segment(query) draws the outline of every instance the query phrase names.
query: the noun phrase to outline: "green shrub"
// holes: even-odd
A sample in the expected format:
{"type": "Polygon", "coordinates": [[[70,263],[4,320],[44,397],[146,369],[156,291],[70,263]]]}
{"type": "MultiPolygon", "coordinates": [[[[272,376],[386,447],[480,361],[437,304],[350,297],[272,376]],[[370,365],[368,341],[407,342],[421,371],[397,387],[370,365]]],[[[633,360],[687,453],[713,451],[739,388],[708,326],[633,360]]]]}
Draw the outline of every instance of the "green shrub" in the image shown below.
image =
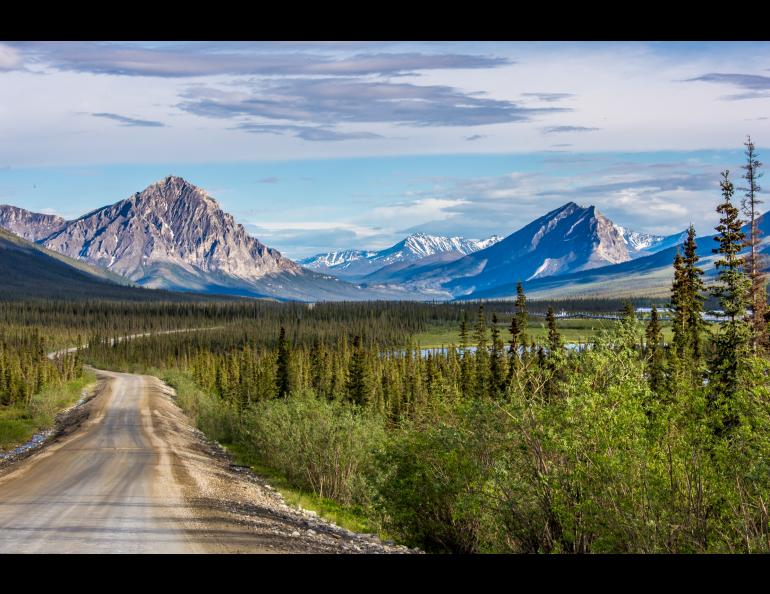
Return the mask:
{"type": "Polygon", "coordinates": [[[411,544],[432,551],[459,553],[473,553],[486,549],[489,518],[485,497],[490,467],[493,463],[493,415],[490,403],[476,402],[454,406],[447,404],[434,420],[406,424],[389,437],[386,450],[378,456],[378,506],[383,516],[385,527],[411,544]]]}
{"type": "Polygon", "coordinates": [[[318,399],[312,392],[294,393],[286,399],[259,402],[244,412],[241,427],[243,433],[240,441],[252,450],[256,456],[269,466],[283,473],[298,486],[309,490],[318,496],[331,498],[346,504],[367,505],[371,497],[371,486],[367,476],[371,474],[373,458],[382,447],[385,439],[384,422],[380,417],[366,414],[348,403],[318,399]]]}

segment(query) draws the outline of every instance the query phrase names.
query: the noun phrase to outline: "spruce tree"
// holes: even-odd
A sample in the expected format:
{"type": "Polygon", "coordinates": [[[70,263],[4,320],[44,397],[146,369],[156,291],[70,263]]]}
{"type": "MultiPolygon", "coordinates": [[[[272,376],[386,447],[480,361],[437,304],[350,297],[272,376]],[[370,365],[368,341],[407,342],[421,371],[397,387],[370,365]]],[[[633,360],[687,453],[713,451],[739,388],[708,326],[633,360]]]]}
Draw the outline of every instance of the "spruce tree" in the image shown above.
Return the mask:
{"type": "Polygon", "coordinates": [[[676,358],[681,361],[683,359],[689,337],[687,330],[688,314],[687,309],[686,284],[684,259],[678,248],[673,263],[674,273],[669,308],[672,314],[672,329],[673,333],[672,350],[672,354],[676,353],[676,358]]]}
{"type": "Polygon", "coordinates": [[[738,424],[733,401],[739,388],[742,363],[750,352],[751,328],[746,318],[747,307],[750,302],[751,280],[744,270],[744,258],[739,255],[744,245],[745,235],[742,229],[743,222],[739,217],[739,211],[732,202],[734,188],[729,179],[729,170],[722,173],[721,186],[723,201],[717,208],[720,218],[715,239],[720,245],[712,251],[721,256],[715,263],[718,273],[718,283],[712,289],[712,294],[717,297],[726,319],[715,339],[715,357],[712,363],[710,381],[712,401],[718,412],[718,430],[728,429],[738,424]]]}
{"type": "Polygon", "coordinates": [[[278,399],[287,397],[291,390],[290,379],[290,344],[286,337],[286,329],[281,325],[278,343],[276,382],[276,391],[278,399]]]}
{"type": "Polygon", "coordinates": [[[511,320],[511,324],[509,330],[511,336],[509,340],[509,344],[508,383],[510,384],[516,369],[520,366],[521,362],[520,355],[519,355],[521,331],[516,316],[514,315],[511,320]]]}
{"type": "Polygon", "coordinates": [[[518,354],[520,344],[521,330],[518,324],[518,321],[515,315],[511,318],[511,323],[509,327],[509,331],[511,335],[509,342],[509,354],[518,354]]]}
{"type": "Polygon", "coordinates": [[[496,397],[503,386],[503,366],[502,353],[503,345],[500,337],[500,333],[497,325],[498,319],[494,312],[492,316],[491,337],[490,374],[489,387],[489,393],[492,398],[496,397]]]}
{"type": "Polygon", "coordinates": [[[483,303],[479,308],[474,333],[474,338],[479,351],[486,350],[487,345],[486,322],[483,303]]]}
{"type": "Polygon", "coordinates": [[[563,372],[562,365],[563,361],[562,356],[562,340],[557,328],[555,315],[552,307],[548,306],[546,317],[548,332],[547,339],[548,357],[543,359],[543,354],[544,349],[541,346],[538,356],[541,366],[548,371],[546,380],[544,384],[544,391],[547,398],[552,399],[558,393],[558,383],[562,378],[563,372]]]}
{"type": "Polygon", "coordinates": [[[349,365],[347,389],[349,399],[353,402],[362,406],[366,404],[369,398],[370,384],[369,370],[367,364],[364,347],[363,348],[361,336],[356,335],[353,340],[353,349],[349,365]]]}
{"type": "Polygon", "coordinates": [[[479,307],[475,328],[474,336],[477,346],[475,354],[475,395],[480,398],[486,396],[489,391],[489,355],[487,347],[486,326],[484,307],[482,303],[479,307]]]}
{"type": "Polygon", "coordinates": [[[662,389],[665,379],[663,363],[663,337],[658,314],[657,308],[653,305],[650,320],[645,329],[646,341],[646,346],[649,369],[650,387],[654,392],[658,392],[662,389]]]}
{"type": "Polygon", "coordinates": [[[516,310],[515,316],[520,334],[522,344],[526,342],[526,331],[528,323],[528,314],[526,306],[526,297],[521,282],[517,282],[517,296],[514,303],[516,310]]]}
{"type": "Polygon", "coordinates": [[[636,318],[635,308],[631,302],[626,302],[623,307],[621,311],[621,315],[623,319],[630,320],[635,320],[636,318]]]}
{"type": "Polygon", "coordinates": [[[464,352],[468,345],[468,336],[467,317],[467,313],[464,308],[461,313],[460,332],[460,346],[464,352]]]}
{"type": "Polygon", "coordinates": [[[549,306],[547,311],[546,318],[548,333],[548,338],[547,342],[549,351],[552,356],[556,356],[560,352],[562,345],[561,336],[557,329],[556,320],[553,308],[549,306]]]}
{"type": "Polygon", "coordinates": [[[685,284],[686,318],[686,344],[694,363],[698,364],[702,356],[701,335],[705,325],[703,318],[703,309],[705,286],[702,277],[705,272],[696,265],[700,258],[697,254],[696,234],[695,227],[691,224],[687,233],[687,238],[684,245],[684,254],[682,262],[684,268],[683,275],[685,284]]]}
{"type": "Polygon", "coordinates": [[[742,177],[746,180],[746,187],[739,188],[746,193],[741,203],[741,209],[744,216],[748,218],[749,233],[744,245],[749,248],[745,256],[745,269],[751,281],[750,296],[752,331],[751,345],[754,352],[765,349],[768,345],[768,329],[765,317],[767,310],[766,276],[763,272],[765,259],[759,250],[761,239],[761,231],[759,227],[759,205],[764,202],[758,198],[758,194],[761,189],[758,180],[763,175],[759,170],[762,166],[750,137],[746,137],[745,148],[746,164],[741,167],[745,171],[742,177]]]}

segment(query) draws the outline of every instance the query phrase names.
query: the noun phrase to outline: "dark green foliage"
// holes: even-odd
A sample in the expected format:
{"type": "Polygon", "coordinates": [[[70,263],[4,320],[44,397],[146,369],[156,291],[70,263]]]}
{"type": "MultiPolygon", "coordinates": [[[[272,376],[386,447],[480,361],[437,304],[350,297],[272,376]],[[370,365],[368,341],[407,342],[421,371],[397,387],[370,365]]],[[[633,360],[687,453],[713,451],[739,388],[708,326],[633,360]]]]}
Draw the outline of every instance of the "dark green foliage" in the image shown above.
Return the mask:
{"type": "Polygon", "coordinates": [[[460,348],[465,349],[468,345],[468,337],[467,316],[467,312],[463,309],[461,318],[460,329],[460,348]]]}
{"type": "Polygon", "coordinates": [[[645,330],[646,342],[646,351],[649,363],[649,379],[650,387],[653,392],[658,393],[663,389],[665,378],[664,348],[662,331],[660,326],[657,308],[653,305],[650,318],[645,330]]]}
{"type": "Polygon", "coordinates": [[[683,302],[686,312],[685,324],[687,332],[684,340],[687,350],[696,364],[700,361],[702,355],[701,338],[705,325],[702,315],[703,309],[705,286],[702,279],[704,272],[696,265],[700,258],[697,254],[696,234],[694,226],[690,225],[685,243],[683,260],[684,270],[683,276],[684,284],[683,302]]]}
{"type": "MultiPolygon", "coordinates": [[[[360,406],[364,406],[369,402],[371,389],[371,382],[369,370],[369,361],[364,350],[360,336],[355,336],[353,340],[352,354],[350,358],[348,377],[347,391],[349,399],[354,403],[360,406]]],[[[432,379],[429,373],[428,382],[432,379]]]]}
{"type": "MultiPolygon", "coordinates": [[[[696,265],[700,258],[697,254],[696,233],[692,225],[688,229],[687,238],[684,245],[684,255],[677,252],[674,262],[674,280],[672,284],[670,308],[672,312],[673,343],[669,351],[670,381],[673,385],[681,381],[688,381],[695,385],[700,385],[703,376],[701,366],[703,353],[701,337],[706,327],[703,317],[704,294],[705,288],[702,278],[704,272],[696,265]]],[[[660,389],[660,384],[656,382],[656,389],[660,389]]]]}
{"type": "Polygon", "coordinates": [[[749,136],[743,146],[745,146],[746,164],[741,167],[745,172],[743,176],[747,183],[746,187],[739,188],[745,192],[745,196],[741,203],[742,214],[748,218],[749,233],[744,245],[749,248],[745,256],[745,270],[751,282],[750,297],[752,334],[751,341],[753,353],[761,352],[768,347],[768,326],[765,320],[765,314],[767,310],[767,293],[766,289],[767,277],[763,272],[766,268],[767,260],[760,250],[761,238],[761,231],[759,227],[759,220],[760,216],[759,207],[764,201],[760,200],[758,195],[761,189],[759,181],[763,174],[759,171],[763,164],[758,160],[755,147],[749,136]]]}
{"type": "Polygon", "coordinates": [[[621,312],[622,317],[626,319],[636,319],[636,315],[634,305],[630,302],[626,302],[621,312]]]}
{"type": "Polygon", "coordinates": [[[286,337],[286,332],[283,326],[280,329],[278,344],[276,364],[276,396],[279,398],[286,398],[291,390],[291,372],[290,368],[291,362],[291,351],[289,342],[286,337]]]}
{"type": "Polygon", "coordinates": [[[33,395],[53,386],[58,386],[82,376],[81,352],[72,353],[51,360],[46,356],[50,346],[37,329],[30,332],[0,332],[0,405],[28,404],[33,395]]]}
{"type": "Polygon", "coordinates": [[[515,318],[517,322],[517,326],[522,334],[521,337],[522,344],[526,343],[526,335],[523,334],[528,324],[528,319],[527,300],[521,282],[518,282],[516,287],[517,295],[514,303],[516,309],[515,318]]]}
{"type": "Polygon", "coordinates": [[[546,315],[546,319],[548,330],[548,347],[551,354],[556,355],[561,350],[562,346],[561,336],[558,331],[556,320],[553,308],[549,307],[546,315]]]}
{"type": "Polygon", "coordinates": [[[733,429],[738,423],[734,400],[740,387],[741,370],[750,353],[751,328],[747,320],[747,306],[750,301],[751,280],[744,271],[744,257],[739,254],[744,244],[745,235],[742,230],[743,222],[739,217],[739,212],[731,200],[735,189],[729,179],[729,172],[725,170],[721,184],[723,201],[717,208],[721,218],[716,228],[718,234],[715,239],[719,242],[719,247],[712,250],[721,257],[714,262],[718,272],[718,283],[712,288],[712,294],[718,298],[726,319],[715,339],[715,356],[712,362],[712,373],[711,377],[713,406],[721,411],[717,431],[733,429]]]}
{"type": "Polygon", "coordinates": [[[506,373],[505,367],[506,361],[504,354],[504,346],[500,334],[497,316],[494,312],[492,316],[491,339],[490,366],[489,381],[489,396],[496,399],[504,389],[506,373]]]}

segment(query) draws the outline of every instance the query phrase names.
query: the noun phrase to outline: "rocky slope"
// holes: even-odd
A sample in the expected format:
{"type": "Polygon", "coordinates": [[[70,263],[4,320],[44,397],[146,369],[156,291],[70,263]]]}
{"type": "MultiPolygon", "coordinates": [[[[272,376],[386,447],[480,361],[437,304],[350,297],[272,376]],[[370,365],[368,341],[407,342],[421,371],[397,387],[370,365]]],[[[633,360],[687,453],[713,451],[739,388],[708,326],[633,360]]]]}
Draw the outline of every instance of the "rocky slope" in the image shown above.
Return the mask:
{"type": "Polygon", "coordinates": [[[286,271],[296,273],[301,270],[297,265],[248,235],[241,225],[236,224],[232,216],[222,211],[216,201],[200,189],[180,178],[171,176],[153,184],[140,193],[69,222],[62,229],[42,241],[48,248],[110,270],[137,282],[150,286],[161,284],[162,279],[148,278],[148,272],[163,264],[176,266],[190,273],[218,273],[252,282],[268,274],[286,271]]]}
{"type": "Polygon", "coordinates": [[[108,299],[124,301],[147,301],[152,300],[181,301],[205,299],[203,295],[192,295],[162,291],[152,291],[131,286],[127,279],[81,261],[72,259],[21,238],[0,228],[0,299],[65,299],[69,300],[92,299],[108,299]]]}
{"type": "Polygon", "coordinates": [[[35,242],[39,240],[44,239],[63,228],[66,223],[65,219],[58,216],[31,212],[21,208],[9,205],[0,205],[0,227],[26,240],[35,242]]]}
{"type": "Polygon", "coordinates": [[[400,291],[365,290],[330,276],[309,271],[252,237],[203,190],[178,177],[169,176],[119,202],[93,211],[75,220],[66,222],[52,233],[48,234],[52,221],[25,216],[27,233],[38,237],[38,243],[52,250],[113,272],[144,287],[174,290],[310,301],[349,299],[353,300],[404,297],[400,291]],[[35,228],[35,220],[41,222],[41,228],[35,228]]]}

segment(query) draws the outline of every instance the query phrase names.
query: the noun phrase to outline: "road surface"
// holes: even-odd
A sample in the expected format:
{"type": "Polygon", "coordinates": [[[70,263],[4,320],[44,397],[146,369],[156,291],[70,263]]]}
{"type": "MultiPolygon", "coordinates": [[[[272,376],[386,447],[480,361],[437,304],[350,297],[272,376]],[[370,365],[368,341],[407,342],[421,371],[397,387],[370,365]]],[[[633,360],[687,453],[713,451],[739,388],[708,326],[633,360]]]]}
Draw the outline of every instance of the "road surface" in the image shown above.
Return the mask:
{"type": "Polygon", "coordinates": [[[404,552],[403,548],[383,544],[371,538],[346,531],[286,505],[280,496],[260,479],[231,464],[228,457],[194,428],[172,399],[169,388],[153,377],[95,370],[99,379],[98,394],[82,407],[77,425],[30,457],[0,469],[0,553],[77,553],[332,552],[404,552]]]}

